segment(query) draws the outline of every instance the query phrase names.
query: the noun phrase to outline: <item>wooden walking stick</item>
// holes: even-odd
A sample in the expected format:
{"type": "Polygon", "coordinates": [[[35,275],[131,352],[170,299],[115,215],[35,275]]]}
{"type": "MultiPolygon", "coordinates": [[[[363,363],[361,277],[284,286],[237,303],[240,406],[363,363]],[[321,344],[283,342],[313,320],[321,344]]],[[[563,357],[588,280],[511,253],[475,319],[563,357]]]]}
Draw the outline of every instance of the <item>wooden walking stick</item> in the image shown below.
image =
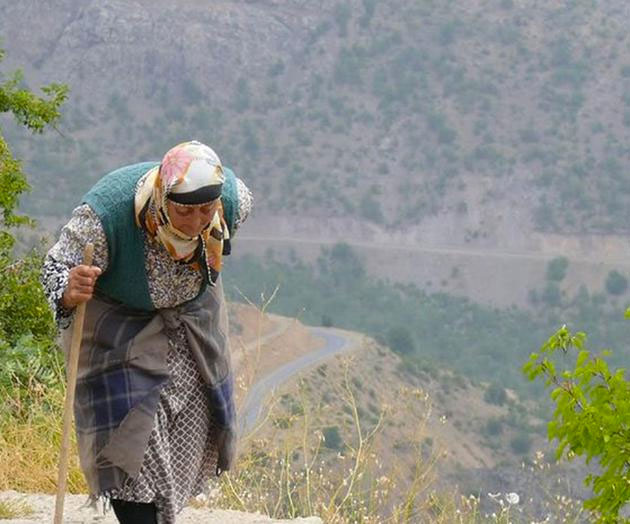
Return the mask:
{"type": "MultiPolygon", "coordinates": [[[[67,482],[68,462],[70,447],[70,439],[72,428],[72,419],[80,349],[82,337],[86,303],[79,304],[76,308],[70,350],[67,362],[67,385],[64,408],[62,439],[59,460],[57,490],[55,507],[54,524],[62,524],[64,501],[67,482]]],[[[93,244],[89,243],[84,247],[83,258],[83,265],[91,266],[93,257],[93,244]]]]}

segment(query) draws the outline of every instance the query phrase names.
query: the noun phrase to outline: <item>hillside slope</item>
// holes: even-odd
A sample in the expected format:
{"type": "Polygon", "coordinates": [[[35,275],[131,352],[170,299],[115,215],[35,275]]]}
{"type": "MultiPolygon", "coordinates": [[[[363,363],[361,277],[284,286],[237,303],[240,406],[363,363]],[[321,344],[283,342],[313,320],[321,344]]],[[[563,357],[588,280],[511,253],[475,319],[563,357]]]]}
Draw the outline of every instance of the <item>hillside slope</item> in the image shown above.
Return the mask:
{"type": "MultiPolygon", "coordinates": [[[[365,447],[363,453],[374,458],[374,468],[364,472],[368,478],[388,478],[392,506],[412,486],[418,472],[421,476],[419,506],[422,515],[428,518],[431,498],[437,493],[446,499],[457,500],[458,495],[481,497],[480,507],[488,511],[496,510],[487,493],[518,493],[523,501],[522,511],[529,516],[549,514],[556,496],[565,496],[568,503],[576,508],[587,493],[580,485],[579,478],[585,474],[583,464],[555,465],[545,435],[544,408],[537,402],[524,402],[514,392],[491,385],[475,383],[445,368],[439,368],[427,362],[421,370],[411,375],[401,357],[364,336],[362,347],[348,356],[337,357],[297,377],[281,388],[270,400],[272,408],[263,425],[245,439],[241,446],[242,464],[256,464],[262,460],[279,461],[264,474],[272,478],[281,471],[298,484],[303,482],[304,439],[308,437],[316,443],[305,454],[313,465],[313,486],[317,485],[316,477],[323,475],[333,483],[352,468],[360,445],[365,447]],[[290,467],[294,473],[284,472],[284,456],[291,456],[290,467]]],[[[291,338],[287,337],[278,349],[286,354],[285,362],[292,359],[291,338]]],[[[259,490],[265,483],[256,479],[251,488],[259,490]]],[[[301,484],[293,486],[297,493],[305,487],[301,484]]],[[[348,337],[356,338],[359,334],[347,332],[348,337]]]]}
{"type": "Polygon", "coordinates": [[[360,231],[363,223],[404,232],[424,222],[433,238],[503,244],[526,239],[533,230],[568,232],[627,231],[630,198],[628,142],[630,127],[629,5],[624,0],[549,3],[536,0],[495,0],[491,2],[319,1],[225,1],[208,4],[194,0],[173,2],[72,0],[1,2],[0,34],[8,54],[3,70],[22,65],[30,85],[53,80],[69,83],[73,91],[59,135],[36,147],[3,122],[3,129],[27,159],[35,190],[29,205],[40,215],[67,215],[77,192],[86,188],[105,171],[123,162],[158,157],[171,144],[194,136],[209,142],[250,184],[258,196],[257,213],[291,224],[296,214],[316,222],[324,218],[351,217],[360,231]]]}

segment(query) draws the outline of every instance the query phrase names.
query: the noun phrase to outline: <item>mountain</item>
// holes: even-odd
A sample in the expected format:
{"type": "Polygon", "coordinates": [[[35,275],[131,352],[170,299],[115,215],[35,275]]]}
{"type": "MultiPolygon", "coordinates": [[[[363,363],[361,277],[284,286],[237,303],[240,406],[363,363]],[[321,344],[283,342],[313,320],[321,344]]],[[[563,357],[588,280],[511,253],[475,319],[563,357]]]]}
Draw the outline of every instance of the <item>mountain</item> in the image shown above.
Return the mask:
{"type": "Polygon", "coordinates": [[[630,7],[624,0],[564,2],[498,0],[489,2],[319,1],[116,1],[74,0],[2,2],[0,30],[8,56],[4,69],[23,65],[29,84],[52,80],[68,83],[73,88],[61,136],[48,139],[45,146],[24,144],[36,189],[32,203],[49,196],[49,181],[56,176],[53,190],[58,199],[38,211],[43,214],[65,214],[73,202],[68,187],[85,188],[105,170],[141,158],[158,158],[171,144],[194,136],[208,142],[249,182],[258,196],[258,213],[271,216],[343,217],[403,230],[434,217],[461,224],[460,236],[504,235],[539,230],[567,232],[625,231],[629,212],[630,42],[627,29],[630,7]]]}
{"type": "Polygon", "coordinates": [[[0,35],[7,55],[2,72],[21,67],[30,87],[54,81],[69,83],[72,91],[58,132],[34,140],[3,118],[0,124],[11,145],[23,157],[34,189],[23,205],[50,232],[60,225],[86,189],[105,172],[127,162],[159,158],[170,146],[193,137],[208,142],[255,193],[255,217],[246,226],[251,243],[244,248],[262,255],[269,246],[287,251],[277,238],[287,238],[300,256],[313,259],[321,243],[343,240],[361,247],[371,273],[420,284],[442,282],[441,290],[504,306],[527,304],[529,292],[543,280],[547,261],[561,254],[580,264],[570,292],[585,283],[589,291],[598,292],[608,271],[625,267],[629,252],[625,236],[630,216],[630,68],[629,5],[625,0],[546,2],[535,0],[450,1],[356,0],[347,2],[288,0],[203,2],[198,0],[163,1],[55,0],[49,2],[0,0],[0,35]],[[414,252],[416,247],[446,246],[456,251],[414,252]],[[319,245],[294,244],[295,239],[319,245]]]}

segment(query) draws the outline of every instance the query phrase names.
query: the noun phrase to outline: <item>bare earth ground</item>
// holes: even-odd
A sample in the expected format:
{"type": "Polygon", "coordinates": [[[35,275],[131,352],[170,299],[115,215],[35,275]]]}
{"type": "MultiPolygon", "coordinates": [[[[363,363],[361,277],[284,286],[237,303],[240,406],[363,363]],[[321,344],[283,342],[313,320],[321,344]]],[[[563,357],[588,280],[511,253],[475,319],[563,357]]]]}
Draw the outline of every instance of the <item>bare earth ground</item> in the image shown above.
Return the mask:
{"type": "MultiPolygon", "coordinates": [[[[299,524],[322,524],[322,520],[317,517],[300,518],[292,520],[275,520],[263,515],[232,511],[201,509],[186,507],[178,517],[178,524],[259,524],[290,523],[299,524]]],[[[54,495],[30,494],[26,495],[11,491],[0,493],[0,501],[12,500],[24,502],[32,512],[21,518],[2,520],[3,523],[16,524],[51,523],[54,512],[55,500],[54,495]]],[[[64,507],[64,524],[118,524],[113,512],[110,510],[103,514],[102,508],[97,510],[85,505],[87,499],[86,495],[66,495],[64,507]]]]}

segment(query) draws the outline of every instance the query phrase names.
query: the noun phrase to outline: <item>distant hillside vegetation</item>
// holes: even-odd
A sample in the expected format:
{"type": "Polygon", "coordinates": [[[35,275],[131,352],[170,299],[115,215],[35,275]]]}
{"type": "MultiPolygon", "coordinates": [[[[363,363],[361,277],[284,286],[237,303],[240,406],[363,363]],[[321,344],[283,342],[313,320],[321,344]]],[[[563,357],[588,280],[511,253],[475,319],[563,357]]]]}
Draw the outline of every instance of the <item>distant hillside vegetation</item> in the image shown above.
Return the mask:
{"type": "Polygon", "coordinates": [[[47,78],[66,82],[73,88],[60,134],[35,147],[3,120],[3,132],[27,158],[35,189],[28,206],[40,215],[64,215],[97,177],[120,163],[158,157],[172,144],[195,136],[212,144],[227,163],[243,174],[258,196],[259,214],[354,217],[403,229],[439,212],[461,217],[486,207],[526,228],[562,232],[622,232],[630,222],[630,38],[627,30],[630,8],[626,0],[555,2],[531,0],[451,1],[357,0],[349,2],[288,0],[218,2],[206,5],[190,0],[175,3],[60,0],[48,2],[0,0],[0,37],[7,52],[6,71],[14,64],[24,65],[28,79],[47,78]]]}

